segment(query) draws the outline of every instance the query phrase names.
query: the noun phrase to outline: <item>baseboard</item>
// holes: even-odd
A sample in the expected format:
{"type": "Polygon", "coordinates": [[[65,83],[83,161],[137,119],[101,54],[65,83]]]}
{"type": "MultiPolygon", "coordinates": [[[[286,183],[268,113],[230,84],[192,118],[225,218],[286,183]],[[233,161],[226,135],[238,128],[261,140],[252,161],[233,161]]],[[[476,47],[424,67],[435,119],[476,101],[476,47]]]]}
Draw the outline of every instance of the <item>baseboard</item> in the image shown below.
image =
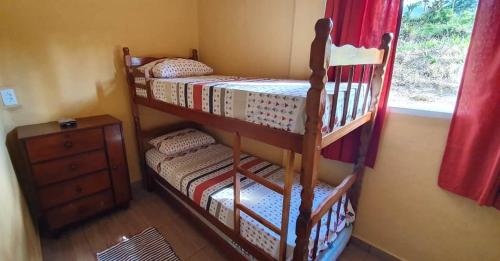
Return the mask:
{"type": "Polygon", "coordinates": [[[380,258],[381,260],[388,261],[399,261],[403,260],[374,246],[359,238],[354,235],[352,235],[350,240],[350,244],[356,245],[364,250],[369,253],[380,258]]]}

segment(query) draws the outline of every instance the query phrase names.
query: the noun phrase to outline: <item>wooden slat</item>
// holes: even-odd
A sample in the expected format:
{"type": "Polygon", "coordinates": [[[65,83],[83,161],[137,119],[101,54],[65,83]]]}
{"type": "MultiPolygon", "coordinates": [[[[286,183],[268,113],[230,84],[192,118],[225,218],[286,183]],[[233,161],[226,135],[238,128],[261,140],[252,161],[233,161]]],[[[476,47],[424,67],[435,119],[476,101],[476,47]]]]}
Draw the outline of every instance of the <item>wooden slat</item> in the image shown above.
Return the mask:
{"type": "Polygon", "coordinates": [[[372,113],[371,112],[367,112],[367,113],[360,117],[350,122],[343,126],[336,129],[329,133],[322,137],[321,148],[323,148],[338,140],[362,125],[370,121],[372,113]]]}
{"type": "Polygon", "coordinates": [[[361,91],[359,86],[355,91],[354,99],[353,110],[351,114],[352,115],[349,115],[351,121],[356,119],[357,115],[358,108],[357,108],[359,103],[360,93],[361,91]]]}
{"type": "Polygon", "coordinates": [[[282,216],[281,224],[280,247],[280,251],[279,260],[287,260],[286,257],[288,231],[289,217],[291,196],[292,186],[293,184],[294,168],[295,152],[291,151],[288,151],[287,159],[285,167],[285,177],[284,186],[282,216]]]}
{"type": "Polygon", "coordinates": [[[336,66],[335,69],[335,85],[334,94],[332,97],[332,103],[329,125],[329,129],[331,130],[334,128],[335,122],[336,113],[338,101],[340,85],[341,82],[342,68],[341,66],[336,66]]]}
{"type": "Polygon", "coordinates": [[[232,118],[223,117],[208,113],[194,110],[155,100],[148,102],[147,99],[142,99],[138,97],[134,98],[135,103],[155,109],[181,117],[187,120],[195,122],[204,125],[213,127],[230,132],[239,132],[240,135],[272,145],[282,148],[295,151],[297,153],[302,153],[302,143],[303,135],[302,135],[268,127],[232,118]]]}
{"type": "Polygon", "coordinates": [[[350,66],[349,70],[348,83],[345,95],[344,96],[344,104],[341,122],[341,126],[344,126],[347,120],[347,113],[349,106],[350,95],[352,86],[352,83],[354,75],[354,70],[355,66],[350,66]]]}
{"type": "Polygon", "coordinates": [[[283,194],[284,192],[284,188],[260,176],[256,175],[250,171],[239,166],[237,166],[237,171],[247,177],[268,188],[278,193],[283,194]]]}
{"type": "Polygon", "coordinates": [[[335,191],[331,193],[328,197],[325,198],[322,202],[313,212],[311,218],[311,224],[314,225],[318,223],[326,212],[328,212],[331,207],[347,192],[352,185],[356,179],[355,174],[351,174],[345,178],[340,185],[336,187],[335,191]]]}
{"type": "Polygon", "coordinates": [[[338,226],[339,224],[340,214],[341,204],[340,199],[337,203],[336,219],[335,220],[333,231],[337,231],[338,226]]]}
{"type": "Polygon", "coordinates": [[[139,96],[135,96],[137,97],[134,97],[134,103],[139,104],[148,104],[148,99],[144,97],[139,96]]]}
{"type": "Polygon", "coordinates": [[[375,48],[368,48],[360,47],[362,48],[357,48],[351,45],[344,45],[339,47],[332,44],[330,55],[330,66],[348,65],[371,64],[382,64],[384,55],[384,50],[375,48]]]}
{"type": "Polygon", "coordinates": [[[150,103],[154,98],[153,97],[153,95],[151,85],[151,81],[148,80],[146,83],[147,98],[150,103]]]}
{"type": "Polygon", "coordinates": [[[321,229],[321,218],[316,226],[316,234],[314,242],[312,257],[312,260],[315,260],[317,255],[318,250],[319,240],[321,229]]]}
{"type": "Polygon", "coordinates": [[[280,229],[256,213],[252,210],[248,208],[241,204],[237,204],[236,207],[254,219],[268,228],[277,234],[279,234],[281,233],[280,229]]]}
{"type": "Polygon", "coordinates": [[[359,104],[359,100],[363,83],[364,74],[365,72],[365,65],[361,65],[361,73],[360,73],[358,86],[355,97],[355,101],[353,105],[353,112],[351,117],[351,121],[352,120],[356,119],[357,115],[358,108],[359,104]]]}
{"type": "MultiPolygon", "coordinates": [[[[333,211],[333,207],[330,207],[330,208],[327,215],[328,215],[327,217],[327,221],[326,225],[327,233],[325,233],[325,240],[323,241],[328,242],[329,238],[329,234],[331,222],[332,213],[333,211]]],[[[333,231],[335,231],[334,229],[333,231]]]]}
{"type": "Polygon", "coordinates": [[[364,99],[362,107],[362,111],[365,112],[367,104],[368,95],[370,92],[372,81],[374,70],[374,66],[372,65],[370,65],[369,77],[368,80],[367,87],[366,87],[364,99]]]}
{"type": "MultiPolygon", "coordinates": [[[[233,203],[234,207],[240,204],[240,179],[238,174],[238,170],[240,167],[241,140],[241,137],[237,131],[235,134],[233,145],[233,176],[234,192],[233,203]]],[[[236,207],[234,209],[234,230],[237,235],[241,234],[240,233],[240,214],[239,209],[236,207]]]]}

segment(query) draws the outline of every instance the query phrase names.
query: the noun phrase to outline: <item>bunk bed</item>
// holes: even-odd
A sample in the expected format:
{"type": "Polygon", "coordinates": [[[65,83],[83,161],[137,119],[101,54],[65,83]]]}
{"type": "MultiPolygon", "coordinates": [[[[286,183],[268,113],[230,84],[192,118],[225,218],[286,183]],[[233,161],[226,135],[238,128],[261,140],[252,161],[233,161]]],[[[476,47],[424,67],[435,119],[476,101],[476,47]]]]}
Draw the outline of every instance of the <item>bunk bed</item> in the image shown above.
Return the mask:
{"type": "MultiPolygon", "coordinates": [[[[347,232],[338,230],[342,214],[347,217],[350,201],[355,211],[357,205],[362,182],[366,154],[371,135],[391,40],[391,34],[383,34],[379,48],[357,48],[349,45],[341,46],[333,45],[330,38],[333,22],[329,19],[319,19],[315,26],[315,37],[311,45],[310,60],[311,77],[308,82],[300,81],[247,78],[222,76],[207,76],[178,79],[153,79],[137,68],[164,57],[132,57],[128,48],[123,49],[133,117],[144,182],[147,188],[161,188],[181,201],[183,205],[195,211],[218,236],[243,249],[240,253],[246,253],[260,260],[303,260],[320,258],[324,253],[318,256],[319,250],[326,245],[336,244],[332,237],[345,238],[347,232]],[[144,130],[141,126],[138,105],[149,107],[178,116],[197,124],[212,127],[234,133],[232,150],[222,145],[212,145],[219,151],[207,153],[213,155],[232,155],[230,162],[231,206],[224,211],[232,211],[231,222],[224,222],[210,212],[210,207],[197,202],[180,186],[174,185],[165,178],[178,172],[164,173],[154,167],[161,163],[147,142],[165,130],[144,130]],[[320,150],[358,128],[362,128],[361,141],[353,173],[344,178],[338,186],[332,187],[318,181],[320,150]],[[248,165],[248,158],[254,157],[241,152],[241,137],[246,137],[285,149],[287,157],[284,168],[270,164],[282,177],[264,176],[253,166],[248,165]],[[256,211],[257,206],[248,206],[249,202],[240,196],[249,193],[246,186],[249,181],[280,195],[281,209],[278,219],[273,220],[263,212],[256,211]],[[268,234],[274,235],[276,255],[244,234],[248,227],[248,217],[268,234]],[[265,115],[265,109],[285,113],[287,117],[274,121],[265,115]],[[260,104],[268,104],[269,108],[261,109],[262,117],[252,115],[252,107],[260,104]],[[300,174],[296,174],[294,169],[296,153],[302,155],[300,174]],[[231,100],[227,103],[220,98],[215,99],[217,91],[228,93],[231,100]],[[334,73],[334,82],[328,83],[327,72],[332,66],[334,73]],[[246,104],[239,111],[226,105],[246,104]],[[196,102],[196,96],[210,99],[196,102]],[[253,95],[260,97],[255,100],[248,97],[253,95]],[[219,105],[217,109],[207,101],[219,105]],[[283,112],[283,106],[292,108],[283,112]],[[275,86],[287,86],[282,89],[275,86]]],[[[190,59],[198,60],[198,53],[194,49],[190,59]]],[[[203,171],[206,167],[201,166],[198,171],[203,171]]]]}

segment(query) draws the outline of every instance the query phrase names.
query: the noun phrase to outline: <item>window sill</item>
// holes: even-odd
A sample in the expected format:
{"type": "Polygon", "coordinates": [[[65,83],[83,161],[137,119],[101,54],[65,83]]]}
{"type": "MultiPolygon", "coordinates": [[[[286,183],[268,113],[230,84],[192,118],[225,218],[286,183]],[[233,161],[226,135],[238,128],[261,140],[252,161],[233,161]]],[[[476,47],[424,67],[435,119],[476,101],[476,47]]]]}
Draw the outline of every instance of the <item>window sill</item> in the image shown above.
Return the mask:
{"type": "Polygon", "coordinates": [[[433,118],[451,119],[453,115],[453,111],[447,111],[429,110],[418,108],[403,107],[393,106],[389,105],[389,111],[392,113],[396,113],[422,117],[433,118]]]}

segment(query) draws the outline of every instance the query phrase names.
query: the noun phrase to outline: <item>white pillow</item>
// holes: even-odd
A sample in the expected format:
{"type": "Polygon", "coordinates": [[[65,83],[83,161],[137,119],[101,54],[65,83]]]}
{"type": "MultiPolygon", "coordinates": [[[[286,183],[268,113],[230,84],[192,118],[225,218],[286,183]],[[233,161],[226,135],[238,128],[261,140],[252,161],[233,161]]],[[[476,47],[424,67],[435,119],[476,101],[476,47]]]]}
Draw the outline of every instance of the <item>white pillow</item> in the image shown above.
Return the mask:
{"type": "Polygon", "coordinates": [[[205,75],[213,73],[213,69],[210,67],[198,61],[187,59],[178,58],[176,59],[167,59],[159,63],[155,64],[152,70],[154,77],[159,78],[172,78],[181,77],[198,76],[205,75]]]}
{"type": "Polygon", "coordinates": [[[185,129],[173,132],[160,136],[149,141],[150,144],[156,147],[159,151],[168,156],[172,156],[178,153],[193,149],[199,147],[215,143],[215,139],[209,135],[205,133],[191,128],[187,128],[189,129],[185,129]]]}

